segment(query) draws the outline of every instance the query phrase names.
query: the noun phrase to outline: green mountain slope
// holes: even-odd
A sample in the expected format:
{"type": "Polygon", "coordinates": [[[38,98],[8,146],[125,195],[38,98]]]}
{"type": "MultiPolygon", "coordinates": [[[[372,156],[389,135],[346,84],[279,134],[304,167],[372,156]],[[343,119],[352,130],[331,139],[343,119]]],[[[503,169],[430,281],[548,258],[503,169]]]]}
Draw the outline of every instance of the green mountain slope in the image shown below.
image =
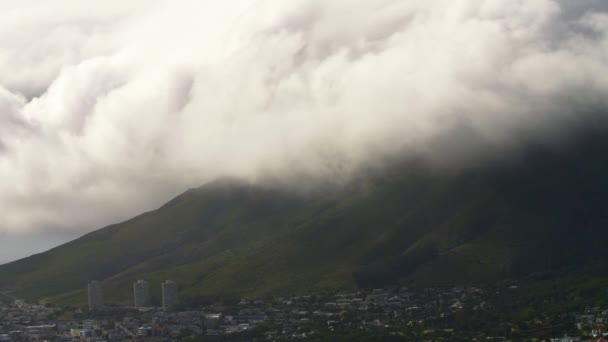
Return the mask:
{"type": "Polygon", "coordinates": [[[518,155],[515,162],[487,164],[461,172],[434,172],[415,162],[405,163],[354,183],[344,189],[303,196],[270,187],[251,185],[232,180],[217,181],[187,192],[158,209],[123,223],[107,227],[45,253],[0,266],[0,287],[18,296],[67,303],[85,302],[84,286],[91,279],[103,280],[106,302],[127,303],[131,300],[132,281],[143,278],[155,284],[153,295],[158,301],[160,281],[173,279],[180,284],[180,296],[190,303],[218,297],[253,296],[307,291],[314,289],[371,286],[413,282],[420,284],[490,282],[501,279],[526,277],[551,278],[575,271],[579,265],[601,265],[608,255],[604,242],[608,236],[608,138],[604,133],[589,134],[564,148],[532,147],[518,155]]]}

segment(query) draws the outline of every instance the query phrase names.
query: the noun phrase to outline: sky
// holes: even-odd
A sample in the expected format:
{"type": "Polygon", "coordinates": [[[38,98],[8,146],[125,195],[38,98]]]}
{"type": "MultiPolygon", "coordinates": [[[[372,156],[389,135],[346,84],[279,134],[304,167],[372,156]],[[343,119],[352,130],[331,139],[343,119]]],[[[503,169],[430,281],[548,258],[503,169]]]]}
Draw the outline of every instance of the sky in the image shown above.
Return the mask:
{"type": "Polygon", "coordinates": [[[406,154],[422,155],[433,165],[466,165],[487,155],[505,153],[530,140],[549,140],[562,135],[589,112],[603,111],[608,99],[608,2],[601,0],[233,0],[223,1],[197,0],[0,0],[0,263],[36,253],[93,230],[155,208],[189,188],[227,175],[252,181],[315,182],[326,179],[346,181],[360,170],[406,154]]]}

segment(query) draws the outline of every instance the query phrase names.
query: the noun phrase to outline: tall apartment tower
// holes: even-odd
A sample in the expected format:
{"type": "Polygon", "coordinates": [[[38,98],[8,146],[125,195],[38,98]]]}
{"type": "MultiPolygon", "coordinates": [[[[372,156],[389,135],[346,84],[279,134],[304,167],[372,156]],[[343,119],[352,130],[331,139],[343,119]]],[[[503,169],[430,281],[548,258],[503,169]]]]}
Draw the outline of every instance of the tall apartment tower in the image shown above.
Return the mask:
{"type": "Polygon", "coordinates": [[[143,280],[139,280],[133,284],[134,292],[134,307],[144,307],[149,306],[149,283],[143,280]]]}
{"type": "Polygon", "coordinates": [[[89,308],[91,311],[95,309],[99,308],[103,306],[103,300],[101,283],[98,281],[92,281],[87,285],[88,293],[88,300],[89,308]]]}
{"type": "Polygon", "coordinates": [[[162,294],[162,305],[164,309],[169,309],[173,307],[178,303],[177,290],[177,283],[170,280],[167,280],[161,284],[162,294]]]}

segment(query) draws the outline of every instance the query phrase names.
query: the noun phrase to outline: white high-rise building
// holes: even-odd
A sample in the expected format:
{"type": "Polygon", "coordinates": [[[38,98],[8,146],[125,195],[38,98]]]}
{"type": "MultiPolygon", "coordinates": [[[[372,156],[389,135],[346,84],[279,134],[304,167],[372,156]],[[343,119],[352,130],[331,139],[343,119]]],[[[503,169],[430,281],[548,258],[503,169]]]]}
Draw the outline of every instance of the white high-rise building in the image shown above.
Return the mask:
{"type": "Polygon", "coordinates": [[[87,285],[88,293],[88,299],[89,309],[92,310],[99,308],[103,306],[103,300],[101,283],[98,281],[92,281],[87,285]]]}
{"type": "Polygon", "coordinates": [[[161,284],[162,294],[162,304],[164,309],[169,309],[173,307],[178,303],[177,290],[177,283],[170,280],[167,280],[161,284]]]}
{"type": "Polygon", "coordinates": [[[134,307],[145,307],[149,306],[149,283],[143,280],[139,280],[133,285],[134,291],[134,307]]]}

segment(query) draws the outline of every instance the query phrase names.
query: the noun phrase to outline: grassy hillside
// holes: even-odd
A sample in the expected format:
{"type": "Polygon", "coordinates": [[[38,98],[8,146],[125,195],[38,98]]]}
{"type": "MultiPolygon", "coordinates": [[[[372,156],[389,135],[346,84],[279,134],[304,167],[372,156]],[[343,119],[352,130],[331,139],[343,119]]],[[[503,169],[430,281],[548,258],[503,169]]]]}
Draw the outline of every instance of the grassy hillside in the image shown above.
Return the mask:
{"type": "Polygon", "coordinates": [[[154,297],[158,300],[161,280],[171,279],[180,283],[180,297],[191,303],[217,297],[256,296],[321,289],[408,283],[420,284],[490,282],[506,278],[548,279],[571,273],[584,264],[590,269],[608,257],[604,242],[608,236],[608,159],[607,155],[608,139],[604,133],[589,134],[566,148],[533,147],[518,155],[516,162],[488,164],[456,173],[435,173],[416,163],[406,163],[350,185],[345,189],[303,196],[272,188],[246,184],[233,180],[217,181],[187,192],[157,210],[97,231],[45,253],[0,266],[0,287],[21,297],[76,304],[85,301],[84,287],[88,280],[103,280],[106,302],[127,303],[131,300],[132,281],[143,278],[153,283],[154,297]]]}

